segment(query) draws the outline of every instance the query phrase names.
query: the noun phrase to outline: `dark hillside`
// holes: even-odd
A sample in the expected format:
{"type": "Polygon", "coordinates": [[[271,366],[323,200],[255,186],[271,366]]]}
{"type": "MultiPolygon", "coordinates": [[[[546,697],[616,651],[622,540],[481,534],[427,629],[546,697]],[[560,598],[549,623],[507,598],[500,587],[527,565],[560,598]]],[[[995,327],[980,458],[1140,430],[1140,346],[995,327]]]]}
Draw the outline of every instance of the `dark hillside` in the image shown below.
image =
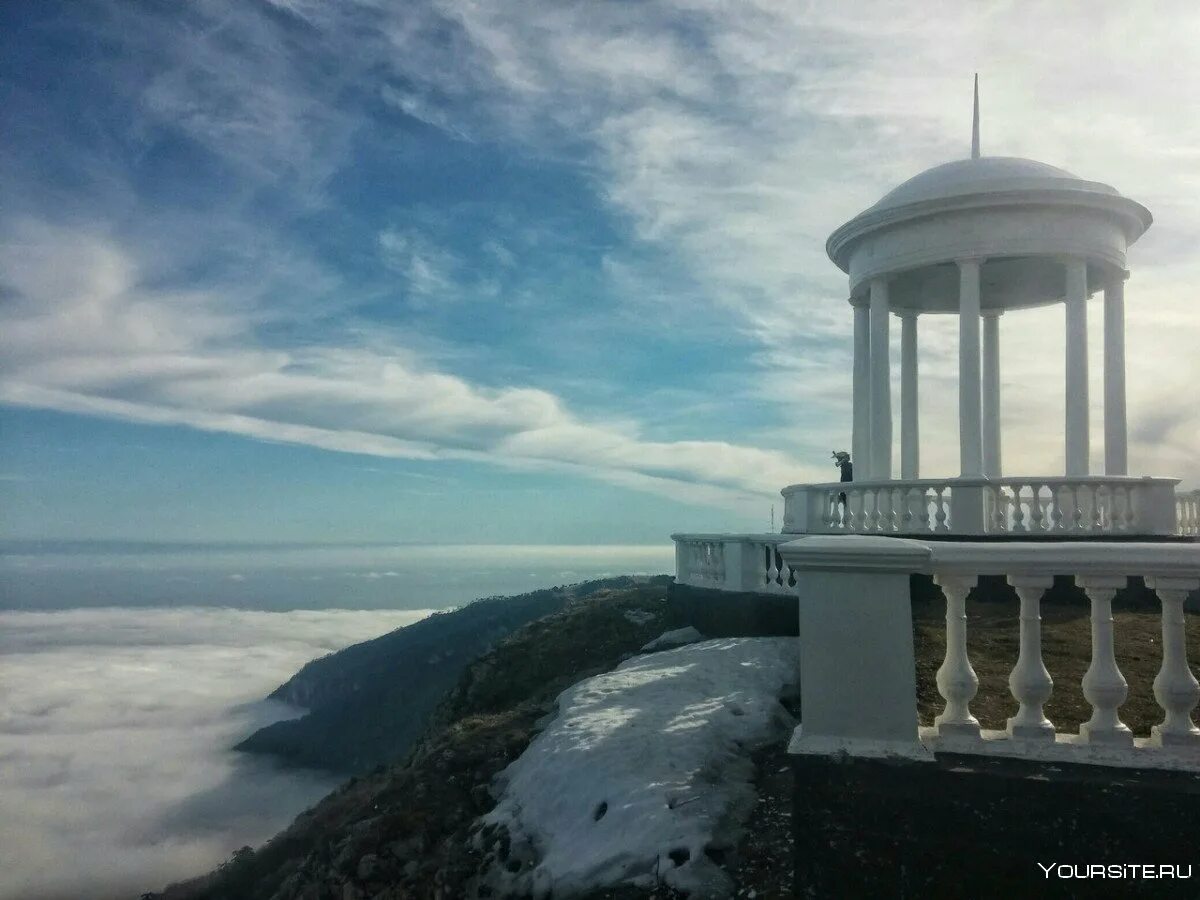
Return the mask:
{"type": "Polygon", "coordinates": [[[667,576],[641,578],[624,576],[506,597],[485,598],[453,611],[439,612],[422,621],[312,661],[270,696],[309,709],[302,718],[275,723],[257,731],[237,746],[237,750],[271,754],[290,764],[350,774],[360,773],[402,757],[424,730],[432,711],[472,661],[524,624],[562,609],[566,603],[608,590],[646,586],[663,593],[671,579],[667,576]]]}
{"type": "Polygon", "coordinates": [[[428,730],[406,759],[350,780],[258,850],[243,849],[213,874],[166,889],[159,900],[334,900],[376,898],[465,898],[482,854],[469,841],[473,819],[494,805],[488,788],[494,776],[525,749],[562,690],[585,677],[605,671],[678,622],[672,620],[665,597],[666,578],[612,579],[627,586],[622,589],[592,585],[557,611],[516,631],[467,667],[434,714],[428,730]]]}

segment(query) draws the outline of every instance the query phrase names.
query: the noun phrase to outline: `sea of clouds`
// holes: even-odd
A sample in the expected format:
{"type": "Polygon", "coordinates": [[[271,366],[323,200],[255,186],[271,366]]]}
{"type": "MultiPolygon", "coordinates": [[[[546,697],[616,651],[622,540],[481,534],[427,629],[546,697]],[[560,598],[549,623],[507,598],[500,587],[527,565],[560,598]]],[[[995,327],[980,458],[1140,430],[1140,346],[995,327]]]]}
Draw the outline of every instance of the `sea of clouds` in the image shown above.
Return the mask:
{"type": "Polygon", "coordinates": [[[231,753],[228,748],[255,728],[301,711],[263,698],[309,659],[410,623],[428,614],[425,610],[303,610],[272,612],[209,608],[109,608],[0,612],[0,900],[129,897],[211,869],[239,847],[265,840],[337,784],[320,774],[282,771],[268,761],[231,753]]]}

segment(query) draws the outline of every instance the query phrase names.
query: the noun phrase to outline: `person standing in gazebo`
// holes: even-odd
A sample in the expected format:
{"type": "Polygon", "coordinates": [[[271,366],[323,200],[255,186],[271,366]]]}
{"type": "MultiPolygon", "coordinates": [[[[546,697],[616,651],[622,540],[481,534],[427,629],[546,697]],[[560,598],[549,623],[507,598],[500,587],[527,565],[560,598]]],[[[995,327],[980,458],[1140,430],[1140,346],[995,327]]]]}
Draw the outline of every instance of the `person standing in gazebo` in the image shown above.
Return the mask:
{"type": "MultiPolygon", "coordinates": [[[[851,482],[853,479],[853,466],[850,454],[845,450],[832,452],[833,457],[835,464],[840,470],[840,482],[851,482]]],[[[839,501],[845,514],[846,509],[847,499],[845,492],[839,493],[839,501]]]]}

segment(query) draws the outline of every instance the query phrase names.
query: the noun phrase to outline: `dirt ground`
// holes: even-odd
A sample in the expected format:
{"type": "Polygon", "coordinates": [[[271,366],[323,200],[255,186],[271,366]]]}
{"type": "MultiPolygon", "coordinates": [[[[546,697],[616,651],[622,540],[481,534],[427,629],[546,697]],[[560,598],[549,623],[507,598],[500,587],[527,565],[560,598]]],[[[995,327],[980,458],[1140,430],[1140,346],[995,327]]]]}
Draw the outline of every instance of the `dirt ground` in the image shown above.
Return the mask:
{"type": "MultiPolygon", "coordinates": [[[[772,900],[792,897],[793,870],[791,812],[793,779],[785,747],[771,747],[756,757],[759,801],[737,853],[738,863],[734,873],[738,886],[736,896],[772,900]]],[[[981,683],[971,710],[985,728],[1002,729],[1018,708],[1006,684],[1019,651],[1017,603],[967,601],[969,657],[981,683]]],[[[1044,604],[1042,610],[1042,655],[1056,687],[1044,711],[1060,732],[1074,733],[1091,712],[1079,686],[1091,660],[1090,614],[1087,605],[1044,604]]],[[[1152,695],[1152,683],[1161,662],[1161,618],[1157,610],[1114,610],[1115,645],[1118,664],[1130,686],[1129,700],[1120,709],[1121,718],[1137,736],[1146,736],[1163,715],[1152,695]]],[[[934,680],[945,653],[944,602],[937,600],[914,603],[914,633],[917,673],[920,724],[930,726],[943,705],[934,680]]],[[[1200,676],[1200,615],[1189,613],[1187,619],[1189,658],[1194,673],[1200,676]]]]}

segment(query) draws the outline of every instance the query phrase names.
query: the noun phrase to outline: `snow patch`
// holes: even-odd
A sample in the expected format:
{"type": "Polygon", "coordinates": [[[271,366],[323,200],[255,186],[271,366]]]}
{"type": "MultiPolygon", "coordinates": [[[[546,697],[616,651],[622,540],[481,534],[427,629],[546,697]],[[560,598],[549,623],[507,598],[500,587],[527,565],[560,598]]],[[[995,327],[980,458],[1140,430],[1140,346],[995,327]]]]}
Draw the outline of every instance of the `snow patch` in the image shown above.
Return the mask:
{"type": "Polygon", "coordinates": [[[772,740],[784,740],[793,723],[777,698],[798,677],[798,641],[794,638],[732,638],[714,640],[627,660],[612,671],[580,682],[558,696],[559,715],[498,778],[499,804],[480,820],[479,845],[495,854],[482,879],[497,892],[557,896],[625,883],[646,887],[661,882],[697,897],[727,897],[733,883],[712,858],[735,845],[740,826],[754,805],[752,749],[772,740]]]}
{"type": "Polygon", "coordinates": [[[688,626],[666,632],[644,645],[641,649],[642,653],[663,650],[703,641],[706,637],[693,626],[688,626]]]}
{"type": "Polygon", "coordinates": [[[640,610],[625,610],[624,615],[625,619],[631,623],[639,626],[654,620],[657,614],[648,611],[640,610]]]}

